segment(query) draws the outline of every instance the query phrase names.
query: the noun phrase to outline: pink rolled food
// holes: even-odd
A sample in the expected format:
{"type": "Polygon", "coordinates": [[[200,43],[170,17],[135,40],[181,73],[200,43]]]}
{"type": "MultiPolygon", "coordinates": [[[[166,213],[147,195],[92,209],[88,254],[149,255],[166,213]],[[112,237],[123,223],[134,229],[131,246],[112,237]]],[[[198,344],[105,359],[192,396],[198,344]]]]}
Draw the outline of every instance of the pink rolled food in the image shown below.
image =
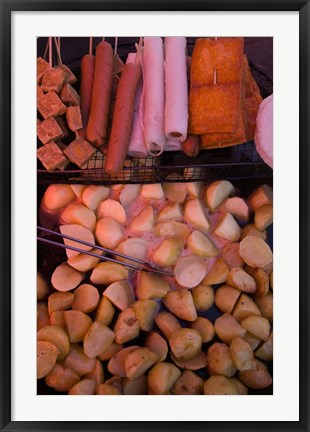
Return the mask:
{"type": "Polygon", "coordinates": [[[260,105],[256,120],[256,128],[254,137],[254,141],[256,146],[257,151],[264,161],[267,164],[273,169],[273,94],[262,101],[260,105]]]}
{"type": "MultiPolygon", "coordinates": [[[[144,157],[147,155],[148,151],[145,143],[143,130],[141,126],[139,107],[140,107],[140,102],[142,94],[142,90],[143,86],[142,81],[142,77],[139,82],[135,98],[132,125],[129,142],[127,150],[127,155],[135,157],[144,157]]],[[[129,53],[127,59],[126,63],[135,63],[136,59],[136,53],[129,53]]]]}
{"type": "Polygon", "coordinates": [[[186,37],[173,37],[165,37],[165,122],[165,134],[167,139],[182,142],[186,139],[188,126],[188,92],[187,69],[186,46],[186,37]]]}
{"type": "Polygon", "coordinates": [[[142,67],[143,75],[143,94],[140,105],[140,112],[145,141],[148,152],[153,155],[160,155],[164,150],[166,139],[164,128],[165,93],[164,88],[164,57],[163,42],[161,37],[144,37],[143,63],[142,67]]]}

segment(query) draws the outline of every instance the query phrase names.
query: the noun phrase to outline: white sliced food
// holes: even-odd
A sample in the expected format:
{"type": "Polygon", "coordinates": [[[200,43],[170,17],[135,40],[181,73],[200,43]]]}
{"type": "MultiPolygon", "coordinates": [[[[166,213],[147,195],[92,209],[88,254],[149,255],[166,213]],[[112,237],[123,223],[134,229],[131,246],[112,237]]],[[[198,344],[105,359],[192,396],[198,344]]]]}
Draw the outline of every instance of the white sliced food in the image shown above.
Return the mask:
{"type": "Polygon", "coordinates": [[[141,195],[143,198],[152,199],[160,199],[164,197],[164,193],[161,184],[145,184],[142,186],[141,195]]]}
{"type": "Polygon", "coordinates": [[[180,203],[182,203],[185,199],[187,192],[186,185],[183,183],[164,183],[163,186],[163,190],[165,195],[168,200],[173,201],[180,203]]]}
{"type": "Polygon", "coordinates": [[[196,198],[195,198],[188,201],[185,206],[184,215],[184,219],[188,222],[192,224],[196,227],[200,229],[205,232],[209,231],[209,230],[211,226],[207,216],[206,211],[200,200],[196,198]]]}
{"type": "Polygon", "coordinates": [[[173,237],[186,240],[190,233],[190,232],[189,228],[185,224],[178,222],[164,222],[166,223],[161,223],[156,226],[154,230],[154,235],[157,237],[166,237],[168,238],[173,237]]]}
{"type": "Polygon", "coordinates": [[[88,208],[81,204],[72,204],[65,208],[61,215],[61,219],[64,224],[79,224],[89,229],[93,232],[95,230],[96,222],[96,217],[94,212],[88,208]]]}
{"type": "Polygon", "coordinates": [[[190,255],[192,256],[183,257],[179,258],[174,268],[175,277],[179,285],[188,288],[192,288],[198,285],[203,280],[206,275],[207,270],[206,265],[202,258],[196,256],[190,255]]]}
{"type": "MultiPolygon", "coordinates": [[[[119,244],[115,251],[128,256],[141,260],[145,260],[147,254],[148,244],[146,240],[142,238],[128,238],[119,244]]],[[[116,257],[117,259],[122,262],[130,263],[132,264],[133,262],[124,258],[117,256],[116,257]]]]}
{"type": "Polygon", "coordinates": [[[71,267],[65,262],[56,267],[52,275],[51,282],[53,287],[58,291],[66,292],[72,290],[78,286],[84,278],[84,274],[76,270],[71,267]]]}
{"type": "Polygon", "coordinates": [[[121,226],[114,218],[110,217],[104,217],[98,221],[95,232],[95,236],[99,244],[104,247],[110,249],[115,249],[122,239],[123,237],[123,231],[121,226]]]}
{"type": "Polygon", "coordinates": [[[177,220],[182,219],[182,211],[180,206],[179,203],[175,202],[167,205],[159,212],[156,218],[156,223],[161,223],[170,220],[177,220]]]}
{"type": "Polygon", "coordinates": [[[180,255],[182,251],[183,245],[183,241],[179,239],[173,238],[169,238],[164,240],[158,248],[154,251],[153,258],[153,262],[161,267],[168,267],[174,264],[180,255]]]}
{"type": "Polygon", "coordinates": [[[78,199],[82,200],[83,191],[84,191],[87,186],[88,185],[76,184],[72,184],[70,185],[73,191],[78,199]]]}
{"type": "Polygon", "coordinates": [[[120,202],[124,208],[128,207],[139,195],[141,192],[142,186],[139,184],[126,184],[122,189],[119,196],[120,202]]]}
{"type": "MultiPolygon", "coordinates": [[[[92,232],[88,229],[80,225],[74,224],[69,224],[67,225],[61,225],[59,228],[61,233],[65,235],[73,237],[77,239],[85,241],[89,243],[94,244],[94,237],[92,232]]],[[[85,251],[90,251],[92,248],[92,246],[88,246],[65,238],[63,240],[66,245],[75,247],[85,251]]],[[[74,257],[80,253],[71,249],[66,249],[66,253],[68,258],[74,257]]]]}
{"type": "Polygon", "coordinates": [[[188,195],[193,198],[198,198],[201,196],[202,188],[202,182],[198,181],[196,182],[189,182],[185,183],[188,195]]]}
{"type": "Polygon", "coordinates": [[[234,186],[230,182],[226,180],[217,180],[208,186],[205,195],[205,200],[206,204],[211,211],[215,211],[223,202],[226,198],[232,194],[234,190],[234,186]]]}
{"type": "Polygon", "coordinates": [[[44,194],[43,201],[46,207],[50,210],[56,210],[64,207],[75,198],[75,194],[70,186],[65,184],[64,185],[60,184],[51,184],[46,190],[44,194]]]}
{"type": "Polygon", "coordinates": [[[200,231],[199,230],[195,230],[189,236],[187,241],[188,245],[192,251],[196,254],[200,256],[209,257],[214,257],[218,256],[219,252],[216,246],[215,245],[209,237],[200,231]]]}
{"type": "Polygon", "coordinates": [[[240,227],[236,221],[230,213],[226,213],[221,219],[216,227],[215,226],[214,233],[217,235],[227,240],[236,241],[238,241],[240,237],[241,233],[241,231],[240,227]]]}
{"type": "Polygon", "coordinates": [[[114,219],[121,224],[123,224],[127,221],[125,210],[121,204],[117,201],[112,199],[105,199],[107,200],[102,201],[99,206],[97,212],[97,217],[99,218],[110,217],[114,219]]]}
{"type": "Polygon", "coordinates": [[[230,197],[224,202],[223,207],[224,211],[231,214],[236,217],[246,222],[249,218],[249,209],[247,204],[244,199],[243,199],[239,197],[230,197]]]}
{"type": "Polygon", "coordinates": [[[125,279],[121,281],[117,281],[109,285],[103,293],[103,295],[109,299],[111,303],[119,309],[122,310],[128,309],[135,301],[135,297],[133,291],[125,279]]]}
{"type": "Polygon", "coordinates": [[[110,193],[110,189],[107,187],[103,186],[89,185],[91,186],[87,186],[83,193],[82,198],[84,204],[89,208],[94,211],[96,211],[99,205],[102,201],[107,199],[110,193]]]}
{"type": "Polygon", "coordinates": [[[130,229],[134,229],[132,230],[137,231],[146,232],[152,230],[154,227],[155,222],[153,209],[151,205],[146,205],[141,211],[138,215],[133,218],[130,224],[130,229]]]}

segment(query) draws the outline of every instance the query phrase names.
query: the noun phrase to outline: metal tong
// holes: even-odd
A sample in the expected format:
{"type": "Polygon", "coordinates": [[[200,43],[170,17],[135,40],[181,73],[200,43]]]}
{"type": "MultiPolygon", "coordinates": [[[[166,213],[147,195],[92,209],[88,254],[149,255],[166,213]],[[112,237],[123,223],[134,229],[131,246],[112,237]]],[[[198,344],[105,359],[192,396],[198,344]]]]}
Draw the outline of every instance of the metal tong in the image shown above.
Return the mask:
{"type": "Polygon", "coordinates": [[[56,236],[63,239],[67,239],[93,248],[125,259],[137,264],[134,264],[120,261],[116,259],[103,255],[99,255],[91,251],[82,250],[80,248],[55,241],[43,237],[37,236],[38,241],[58,247],[69,249],[74,251],[92,256],[104,261],[109,261],[117,263],[134,270],[141,270],[162,275],[171,277],[175,275],[171,272],[167,271],[154,264],[132,257],[120,253],[83,240],[79,239],[63,234],[56,232],[40,226],[37,226],[37,230],[45,232],[56,236]]]}

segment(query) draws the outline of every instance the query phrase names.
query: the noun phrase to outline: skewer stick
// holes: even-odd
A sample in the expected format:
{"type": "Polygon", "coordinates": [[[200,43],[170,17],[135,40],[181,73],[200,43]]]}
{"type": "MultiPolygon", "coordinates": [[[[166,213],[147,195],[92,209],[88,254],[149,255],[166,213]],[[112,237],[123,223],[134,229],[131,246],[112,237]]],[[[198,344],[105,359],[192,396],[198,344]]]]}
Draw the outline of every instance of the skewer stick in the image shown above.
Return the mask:
{"type": "Polygon", "coordinates": [[[49,41],[47,38],[47,41],[43,56],[44,60],[46,60],[48,49],[49,45],[49,41]]]}
{"type": "Polygon", "coordinates": [[[92,55],[93,45],[93,37],[90,37],[89,40],[89,55],[92,55]]]}
{"type": "Polygon", "coordinates": [[[80,137],[78,131],[75,131],[75,136],[77,140],[79,137],[80,137]]]}
{"type": "Polygon", "coordinates": [[[57,39],[58,43],[59,51],[61,50],[61,41],[60,43],[61,38],[59,36],[57,39]]]}
{"type": "Polygon", "coordinates": [[[102,37],[102,43],[105,39],[105,37],[102,37]]]}
{"type": "Polygon", "coordinates": [[[52,66],[52,37],[49,37],[49,64],[51,68],[52,66]]]}
{"type": "Polygon", "coordinates": [[[114,55],[118,54],[117,53],[118,41],[118,37],[115,37],[115,42],[114,51],[114,55]]]}
{"type": "Polygon", "coordinates": [[[56,48],[58,60],[58,64],[61,65],[62,65],[62,61],[60,53],[60,51],[57,39],[58,38],[54,37],[54,40],[56,48]]]}

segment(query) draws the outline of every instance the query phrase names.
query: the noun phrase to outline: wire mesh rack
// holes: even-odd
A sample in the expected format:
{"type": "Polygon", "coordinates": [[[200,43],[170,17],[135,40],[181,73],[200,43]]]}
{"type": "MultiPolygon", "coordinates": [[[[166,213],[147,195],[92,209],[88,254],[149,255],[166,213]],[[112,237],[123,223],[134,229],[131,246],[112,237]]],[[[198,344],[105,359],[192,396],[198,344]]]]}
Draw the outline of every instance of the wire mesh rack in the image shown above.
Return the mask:
{"type": "Polygon", "coordinates": [[[126,159],[123,171],[116,177],[111,176],[104,170],[105,160],[104,155],[98,153],[88,163],[85,169],[58,171],[49,172],[42,169],[38,169],[38,184],[60,183],[71,184],[77,183],[83,184],[154,183],[202,181],[207,182],[216,179],[232,179],[272,177],[272,169],[264,163],[256,151],[254,141],[249,142],[232,147],[213,150],[202,150],[196,158],[188,157],[181,152],[167,152],[158,157],[148,156],[144,158],[134,158],[126,159]]]}

